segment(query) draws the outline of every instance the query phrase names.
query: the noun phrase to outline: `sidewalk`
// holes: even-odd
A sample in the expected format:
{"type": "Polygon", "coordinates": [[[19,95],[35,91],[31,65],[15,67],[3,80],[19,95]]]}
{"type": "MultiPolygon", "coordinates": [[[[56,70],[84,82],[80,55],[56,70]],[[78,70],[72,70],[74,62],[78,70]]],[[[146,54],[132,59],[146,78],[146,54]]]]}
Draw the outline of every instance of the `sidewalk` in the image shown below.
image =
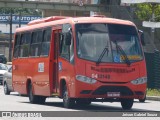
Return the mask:
{"type": "Polygon", "coordinates": [[[147,100],[160,101],[160,96],[147,96],[146,99],[147,100]]]}

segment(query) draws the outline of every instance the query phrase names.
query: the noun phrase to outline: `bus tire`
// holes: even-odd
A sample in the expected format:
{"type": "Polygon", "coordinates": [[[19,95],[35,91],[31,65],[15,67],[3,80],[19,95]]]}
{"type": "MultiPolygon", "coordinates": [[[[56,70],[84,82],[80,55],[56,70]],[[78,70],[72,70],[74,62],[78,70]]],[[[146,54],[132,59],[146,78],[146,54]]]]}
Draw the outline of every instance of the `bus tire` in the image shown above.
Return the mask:
{"type": "Polygon", "coordinates": [[[46,97],[42,96],[38,96],[38,104],[45,104],[46,97]]]}
{"type": "Polygon", "coordinates": [[[121,101],[121,105],[124,110],[130,110],[131,109],[133,105],[134,99],[122,99],[121,101]]]}
{"type": "Polygon", "coordinates": [[[66,84],[63,89],[63,104],[65,108],[72,108],[74,106],[75,102],[75,100],[74,99],[69,97],[68,92],[66,84]]]}
{"type": "Polygon", "coordinates": [[[87,99],[77,99],[76,102],[77,105],[79,106],[83,105],[84,106],[90,105],[91,103],[91,101],[87,99]]]}
{"type": "Polygon", "coordinates": [[[32,84],[30,83],[28,87],[29,87],[28,91],[29,89],[28,94],[30,103],[35,104],[39,103],[39,99],[38,96],[34,95],[33,92],[32,84]]]}
{"type": "Polygon", "coordinates": [[[4,83],[4,94],[6,95],[10,95],[10,91],[9,91],[7,83],[4,83]]]}
{"type": "Polygon", "coordinates": [[[141,103],[145,102],[146,98],[146,94],[145,97],[143,99],[139,99],[139,102],[143,102],[141,103]]]}

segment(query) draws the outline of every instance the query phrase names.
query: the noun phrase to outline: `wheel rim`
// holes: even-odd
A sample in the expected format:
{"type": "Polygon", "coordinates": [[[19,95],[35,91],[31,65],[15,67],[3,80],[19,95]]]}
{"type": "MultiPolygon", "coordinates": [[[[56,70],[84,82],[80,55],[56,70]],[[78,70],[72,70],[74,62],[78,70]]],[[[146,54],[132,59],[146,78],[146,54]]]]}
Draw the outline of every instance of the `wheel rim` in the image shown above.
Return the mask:
{"type": "Polygon", "coordinates": [[[4,92],[7,93],[7,85],[5,83],[4,88],[4,92]]]}
{"type": "Polygon", "coordinates": [[[65,103],[67,103],[69,97],[68,96],[68,92],[65,90],[63,97],[64,104],[65,103]]]}

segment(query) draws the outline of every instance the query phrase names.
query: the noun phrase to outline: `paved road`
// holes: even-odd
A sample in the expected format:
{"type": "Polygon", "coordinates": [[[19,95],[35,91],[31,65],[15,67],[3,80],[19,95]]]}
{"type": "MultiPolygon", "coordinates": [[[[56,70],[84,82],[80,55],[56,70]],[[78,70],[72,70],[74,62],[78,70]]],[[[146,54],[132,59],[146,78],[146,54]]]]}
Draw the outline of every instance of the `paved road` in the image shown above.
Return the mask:
{"type": "Polygon", "coordinates": [[[12,92],[11,95],[4,95],[3,90],[3,88],[0,84],[0,111],[73,111],[83,111],[81,112],[89,111],[89,112],[93,111],[97,111],[110,112],[108,111],[117,112],[132,112],[136,111],[140,112],[145,111],[160,111],[160,101],[151,101],[147,100],[145,103],[141,103],[137,101],[139,100],[135,100],[132,110],[126,111],[122,110],[120,103],[99,103],[95,102],[90,105],[91,106],[85,107],[76,107],[72,109],[67,109],[63,108],[62,101],[61,99],[57,98],[47,98],[46,101],[45,105],[30,104],[28,98],[29,97],[19,96],[16,92],[12,92]]]}

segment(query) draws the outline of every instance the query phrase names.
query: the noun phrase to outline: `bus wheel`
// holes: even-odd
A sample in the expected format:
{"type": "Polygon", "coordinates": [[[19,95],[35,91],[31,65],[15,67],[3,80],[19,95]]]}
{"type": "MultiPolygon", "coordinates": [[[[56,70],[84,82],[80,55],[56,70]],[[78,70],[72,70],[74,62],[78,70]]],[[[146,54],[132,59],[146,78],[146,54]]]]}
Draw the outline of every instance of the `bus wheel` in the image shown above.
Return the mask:
{"type": "Polygon", "coordinates": [[[76,102],[77,105],[81,106],[82,105],[86,106],[91,104],[91,101],[87,99],[77,99],[76,102]]]}
{"type": "Polygon", "coordinates": [[[39,99],[38,96],[36,96],[34,95],[32,90],[33,88],[32,89],[32,84],[30,82],[29,86],[29,90],[28,94],[30,103],[37,104],[35,103],[39,103],[39,99]]]}
{"type": "Polygon", "coordinates": [[[121,105],[124,110],[130,110],[132,108],[134,100],[132,99],[122,99],[121,101],[121,105]]]}
{"type": "Polygon", "coordinates": [[[38,98],[38,103],[41,104],[45,104],[46,97],[42,96],[37,96],[38,98]]]}
{"type": "Polygon", "coordinates": [[[4,93],[5,95],[9,95],[10,93],[10,91],[9,91],[7,83],[4,83],[4,93]]]}
{"type": "Polygon", "coordinates": [[[63,104],[65,108],[70,108],[74,106],[75,102],[75,100],[69,97],[68,94],[67,86],[65,85],[63,89],[63,104]]]}
{"type": "Polygon", "coordinates": [[[139,99],[139,102],[145,102],[146,98],[146,94],[145,97],[143,99],[139,99]]]}

